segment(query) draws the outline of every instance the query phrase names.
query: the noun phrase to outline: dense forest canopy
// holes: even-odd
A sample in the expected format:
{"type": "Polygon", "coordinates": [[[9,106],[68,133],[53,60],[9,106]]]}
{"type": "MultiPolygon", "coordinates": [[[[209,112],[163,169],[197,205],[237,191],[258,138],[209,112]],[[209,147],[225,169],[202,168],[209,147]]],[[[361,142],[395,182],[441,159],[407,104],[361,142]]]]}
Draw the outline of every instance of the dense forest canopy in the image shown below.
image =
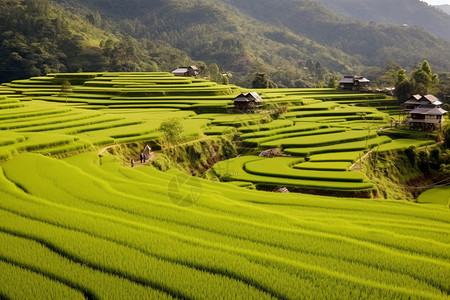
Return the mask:
{"type": "Polygon", "coordinates": [[[244,1],[228,0],[169,0],[132,0],[128,1],[112,0],[71,1],[63,0],[0,0],[0,81],[5,82],[14,79],[41,75],[51,72],[104,71],[169,71],[183,64],[196,64],[200,67],[202,76],[208,76],[208,66],[216,62],[221,72],[231,72],[231,82],[250,87],[256,73],[266,73],[278,87],[308,87],[319,86],[343,74],[382,75],[387,61],[391,61],[409,70],[413,70],[426,58],[437,72],[450,71],[450,44],[418,27],[377,24],[354,20],[336,14],[319,2],[310,0],[248,0],[244,1]]]}
{"type": "Polygon", "coordinates": [[[169,68],[190,61],[187,54],[161,41],[157,44],[145,39],[135,39],[128,35],[116,31],[101,29],[102,20],[99,14],[78,15],[70,12],[55,4],[45,0],[0,0],[1,9],[0,28],[0,82],[6,82],[15,79],[42,75],[53,72],[99,71],[103,70],[118,71],[157,71],[161,68],[169,68]]]}

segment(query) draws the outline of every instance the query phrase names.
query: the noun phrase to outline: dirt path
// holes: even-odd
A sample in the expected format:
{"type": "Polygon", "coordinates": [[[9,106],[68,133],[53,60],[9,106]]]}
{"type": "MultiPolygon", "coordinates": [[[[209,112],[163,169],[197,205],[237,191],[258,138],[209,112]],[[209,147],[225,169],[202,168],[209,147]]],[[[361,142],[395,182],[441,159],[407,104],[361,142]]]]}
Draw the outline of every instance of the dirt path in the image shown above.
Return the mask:
{"type": "Polygon", "coordinates": [[[359,165],[358,164],[369,156],[371,155],[372,151],[372,150],[368,152],[364,155],[364,156],[357,160],[349,169],[350,170],[361,170],[361,166],[359,165]]]}
{"type": "Polygon", "coordinates": [[[134,167],[139,167],[148,165],[148,163],[152,161],[155,157],[156,156],[154,152],[150,152],[150,156],[146,161],[141,163],[138,159],[134,161],[134,167]]]}
{"type": "MultiPolygon", "coordinates": [[[[131,163],[131,159],[135,160],[134,161],[134,167],[138,167],[145,166],[154,159],[156,155],[154,152],[150,152],[150,156],[149,157],[146,161],[141,163],[138,157],[134,158],[131,158],[130,161],[129,166],[131,163]]],[[[103,148],[98,151],[98,155],[100,156],[107,151],[112,148],[120,146],[121,145],[116,144],[114,145],[110,145],[103,148]]]]}
{"type": "Polygon", "coordinates": [[[109,149],[119,146],[120,145],[116,144],[114,145],[110,145],[105,147],[101,149],[100,150],[98,153],[98,155],[102,155],[103,153],[109,149]]]}

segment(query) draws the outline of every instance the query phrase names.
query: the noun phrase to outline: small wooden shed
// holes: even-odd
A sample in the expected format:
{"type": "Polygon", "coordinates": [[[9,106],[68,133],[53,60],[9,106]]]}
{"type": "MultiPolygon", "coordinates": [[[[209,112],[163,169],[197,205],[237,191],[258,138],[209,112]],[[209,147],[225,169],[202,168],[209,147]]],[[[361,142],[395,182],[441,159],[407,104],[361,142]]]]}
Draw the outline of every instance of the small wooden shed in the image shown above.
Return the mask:
{"type": "Polygon", "coordinates": [[[234,104],[235,108],[240,109],[246,110],[247,109],[254,109],[262,107],[262,104],[263,100],[257,92],[250,92],[246,93],[242,93],[235,98],[234,100],[234,104]]]}
{"type": "Polygon", "coordinates": [[[198,75],[198,68],[195,66],[190,66],[186,67],[180,67],[171,72],[173,74],[176,76],[189,77],[194,77],[198,75]]]}

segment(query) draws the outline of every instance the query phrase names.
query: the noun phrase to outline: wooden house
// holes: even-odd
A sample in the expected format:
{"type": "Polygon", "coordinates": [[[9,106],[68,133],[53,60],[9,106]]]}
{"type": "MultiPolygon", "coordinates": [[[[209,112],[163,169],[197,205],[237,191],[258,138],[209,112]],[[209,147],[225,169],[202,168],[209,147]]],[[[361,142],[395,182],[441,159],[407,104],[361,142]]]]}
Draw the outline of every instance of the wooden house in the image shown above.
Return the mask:
{"type": "Polygon", "coordinates": [[[339,88],[341,89],[353,91],[366,91],[370,86],[370,80],[361,76],[344,76],[339,82],[339,88]]]}
{"type": "Polygon", "coordinates": [[[171,72],[173,74],[176,76],[190,77],[194,77],[198,75],[198,68],[195,66],[190,66],[186,67],[180,67],[171,72]]]}
{"type": "Polygon", "coordinates": [[[402,106],[402,110],[406,113],[408,113],[413,110],[419,106],[420,106],[419,101],[422,97],[421,95],[417,94],[415,95],[413,95],[404,102],[402,106]]]}
{"type": "Polygon", "coordinates": [[[263,100],[257,92],[251,92],[247,93],[242,93],[239,95],[233,100],[235,108],[245,110],[249,109],[253,109],[262,107],[262,104],[263,100]]]}
{"type": "Polygon", "coordinates": [[[440,107],[442,103],[439,99],[432,95],[428,95],[422,96],[418,95],[414,95],[404,102],[403,107],[403,111],[409,115],[407,122],[411,129],[430,130],[442,130],[442,125],[444,121],[444,115],[448,112],[440,107]]]}

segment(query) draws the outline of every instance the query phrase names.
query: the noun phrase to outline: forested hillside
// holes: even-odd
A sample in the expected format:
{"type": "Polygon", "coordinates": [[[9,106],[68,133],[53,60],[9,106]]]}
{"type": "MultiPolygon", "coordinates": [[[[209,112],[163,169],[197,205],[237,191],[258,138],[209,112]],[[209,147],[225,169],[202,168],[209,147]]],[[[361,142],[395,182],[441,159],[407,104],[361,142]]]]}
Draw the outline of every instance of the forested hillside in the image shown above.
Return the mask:
{"type": "Polygon", "coordinates": [[[410,26],[414,25],[422,27],[435,35],[450,41],[450,16],[434,7],[422,1],[398,0],[394,1],[386,0],[379,0],[375,1],[367,0],[319,0],[324,4],[335,12],[341,13],[353,18],[374,22],[381,24],[396,24],[401,25],[406,24],[410,26]]]}
{"type": "Polygon", "coordinates": [[[55,4],[45,0],[0,0],[1,9],[0,14],[0,82],[5,82],[16,79],[43,75],[50,72],[69,72],[106,70],[115,71],[156,71],[164,67],[169,68],[190,61],[184,52],[176,49],[163,42],[157,43],[143,39],[138,40],[118,32],[101,29],[95,22],[101,22],[101,16],[98,20],[91,15],[86,16],[72,13],[55,4]]]}
{"type": "Polygon", "coordinates": [[[318,2],[310,0],[282,0],[278,1],[258,0],[237,1],[233,0],[168,0],[131,0],[126,2],[117,0],[81,0],[77,1],[57,0],[0,0],[3,9],[0,12],[0,81],[5,82],[14,79],[40,75],[51,72],[104,71],[170,71],[181,64],[198,64],[201,68],[203,76],[208,76],[208,65],[216,63],[222,72],[232,72],[231,82],[244,86],[250,86],[255,72],[267,73],[279,87],[313,87],[326,83],[330,77],[345,74],[364,74],[382,69],[389,60],[411,70],[426,58],[437,72],[450,70],[450,44],[417,27],[406,27],[394,25],[382,25],[353,20],[336,14],[318,2]]]}
{"type": "Polygon", "coordinates": [[[430,62],[446,70],[450,69],[448,55],[450,51],[449,44],[431,35],[421,28],[386,25],[354,21],[337,16],[319,4],[309,0],[282,0],[278,1],[262,0],[249,0],[245,1],[233,0],[226,0],[256,18],[271,23],[280,23],[296,34],[305,36],[330,48],[336,48],[358,59],[359,63],[365,66],[382,66],[389,59],[403,66],[409,66],[420,61],[421,57],[429,57],[430,62]]]}

